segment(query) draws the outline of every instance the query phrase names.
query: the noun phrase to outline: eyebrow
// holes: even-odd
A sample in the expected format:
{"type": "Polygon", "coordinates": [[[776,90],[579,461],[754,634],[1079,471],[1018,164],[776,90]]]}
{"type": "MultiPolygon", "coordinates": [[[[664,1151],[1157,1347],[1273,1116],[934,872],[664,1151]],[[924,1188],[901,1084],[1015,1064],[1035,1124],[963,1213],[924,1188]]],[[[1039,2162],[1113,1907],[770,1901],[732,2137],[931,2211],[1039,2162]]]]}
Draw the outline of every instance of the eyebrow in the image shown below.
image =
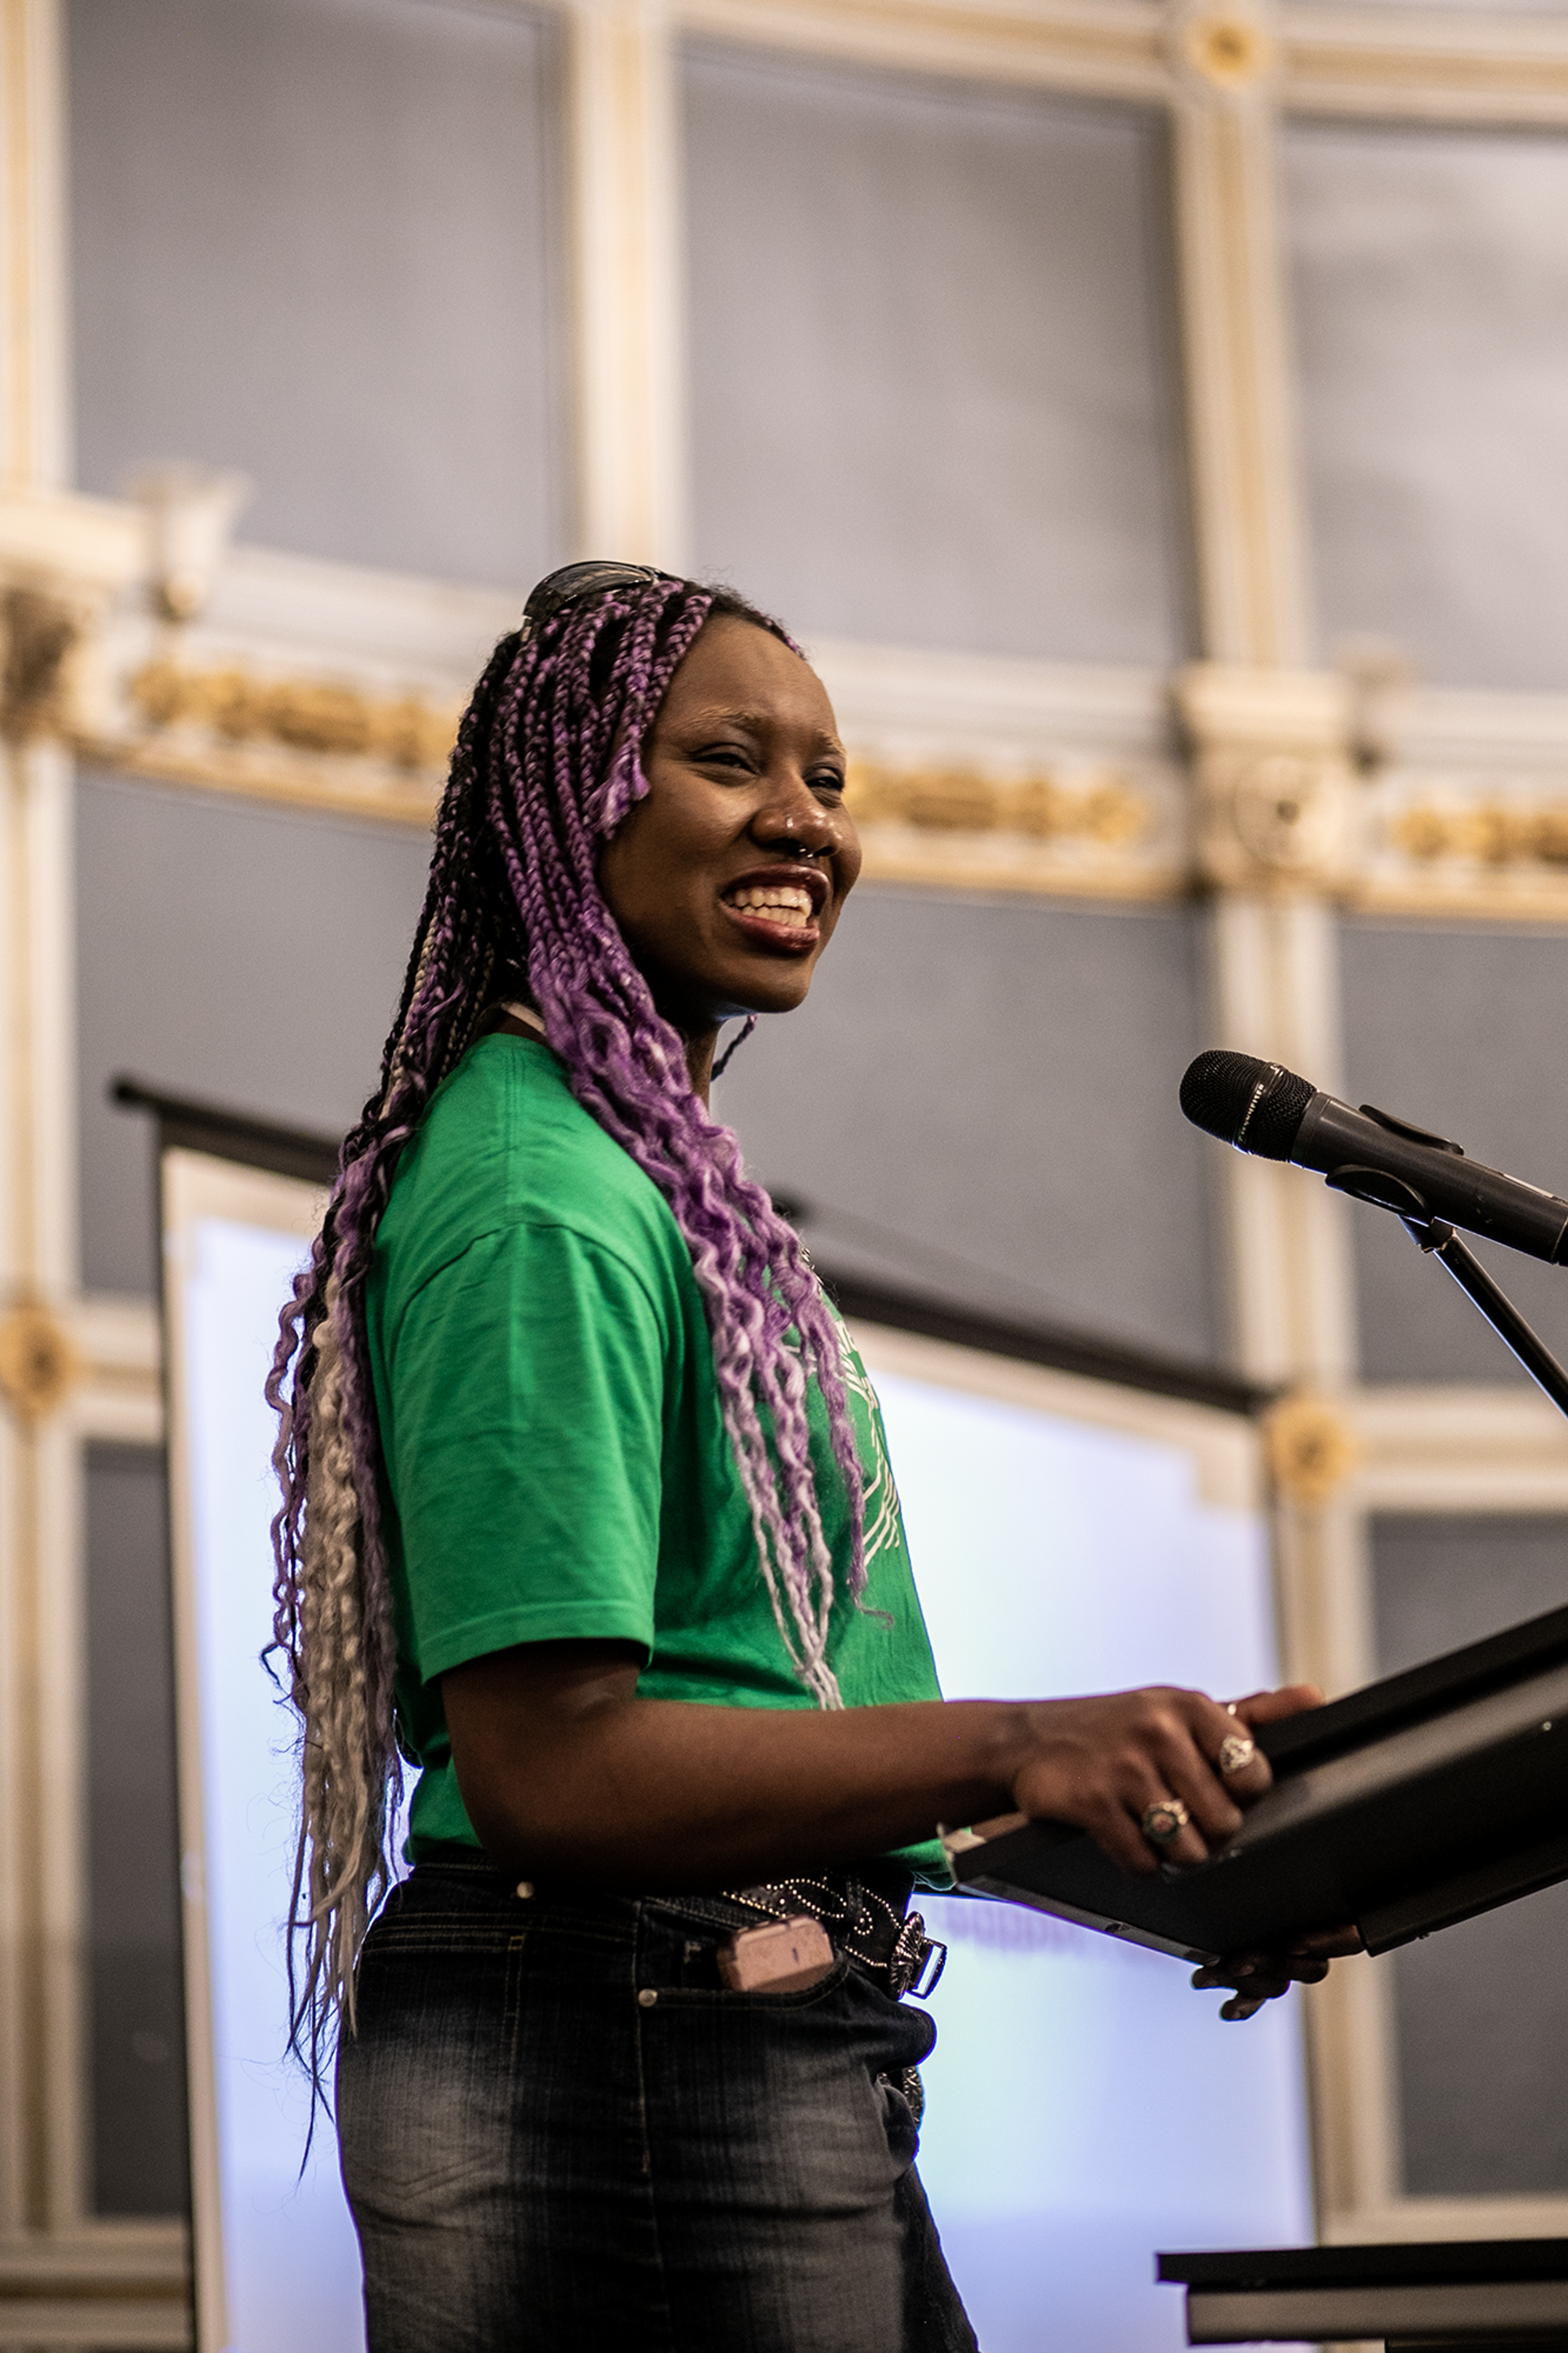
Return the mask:
{"type": "MultiPolygon", "coordinates": [[[[714,726],[731,725],[756,734],[763,734],[772,731],[776,723],[769,714],[720,706],[700,712],[689,723],[694,733],[714,726]]],[[[820,748],[845,755],[845,746],[836,735],[819,730],[815,740],[820,748]]]]}

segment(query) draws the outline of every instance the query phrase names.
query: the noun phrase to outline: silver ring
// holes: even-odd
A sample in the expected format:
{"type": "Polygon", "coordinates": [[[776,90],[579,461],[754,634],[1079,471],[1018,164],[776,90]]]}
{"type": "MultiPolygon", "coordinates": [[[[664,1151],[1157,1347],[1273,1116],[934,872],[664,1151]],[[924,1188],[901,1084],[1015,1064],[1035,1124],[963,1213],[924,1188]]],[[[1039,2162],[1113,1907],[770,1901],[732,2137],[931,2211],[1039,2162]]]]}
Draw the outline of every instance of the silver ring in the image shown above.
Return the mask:
{"type": "Polygon", "coordinates": [[[1222,1776],[1230,1777],[1242,1772],[1251,1764],[1257,1753],[1257,1745],[1251,1737],[1238,1734],[1227,1736],[1223,1741],[1218,1751],[1217,1765],[1222,1776]]]}
{"type": "Polygon", "coordinates": [[[1173,1843],[1190,1821],[1188,1810],[1179,1799],[1171,1798],[1157,1801],[1147,1808],[1141,1818],[1141,1827],[1145,1839],[1155,1847],[1164,1847],[1173,1843]]]}

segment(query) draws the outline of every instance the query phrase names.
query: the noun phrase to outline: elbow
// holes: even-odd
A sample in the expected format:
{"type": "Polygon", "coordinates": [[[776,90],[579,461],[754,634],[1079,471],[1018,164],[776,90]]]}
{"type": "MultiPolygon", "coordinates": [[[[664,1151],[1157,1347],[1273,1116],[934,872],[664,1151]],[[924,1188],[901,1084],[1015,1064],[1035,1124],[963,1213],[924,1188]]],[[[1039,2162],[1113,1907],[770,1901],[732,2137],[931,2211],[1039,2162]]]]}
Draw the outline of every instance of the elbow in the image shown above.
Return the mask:
{"type": "Polygon", "coordinates": [[[466,1776],[459,1767],[458,1782],[468,1817],[488,1859],[507,1876],[545,1886],[606,1892],[636,1890],[643,1875],[637,1871],[635,1833],[608,1792],[595,1789],[588,1775],[529,1776],[525,1787],[518,1779],[506,1783],[483,1774],[466,1776]]]}

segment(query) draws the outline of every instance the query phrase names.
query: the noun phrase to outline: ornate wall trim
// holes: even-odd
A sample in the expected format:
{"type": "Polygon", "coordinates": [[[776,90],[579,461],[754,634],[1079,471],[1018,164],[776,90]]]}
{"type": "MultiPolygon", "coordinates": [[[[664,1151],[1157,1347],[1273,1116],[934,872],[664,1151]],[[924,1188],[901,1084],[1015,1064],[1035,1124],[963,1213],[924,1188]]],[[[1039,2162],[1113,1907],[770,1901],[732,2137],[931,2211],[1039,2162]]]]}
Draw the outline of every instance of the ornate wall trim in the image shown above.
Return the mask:
{"type": "Polygon", "coordinates": [[[1436,8],[1310,5],[1293,0],[1285,14],[1282,39],[1283,103],[1294,112],[1445,123],[1555,127],[1568,124],[1568,25],[1560,17],[1436,8]]]}
{"type": "Polygon", "coordinates": [[[684,458],[684,315],[679,159],[679,131],[669,12],[661,0],[566,0],[571,204],[577,371],[578,554],[682,568],[688,505],[684,458]]]}
{"type": "MultiPolygon", "coordinates": [[[[1011,5],[948,0],[673,0],[671,24],[680,32],[871,65],[1159,103],[1170,101],[1181,67],[1166,43],[1167,11],[1152,0],[1019,0],[1011,5]]],[[[1552,17],[1426,8],[1308,5],[1291,0],[1269,44],[1277,48],[1279,105],[1287,112],[1440,122],[1559,125],[1568,121],[1568,26],[1552,17]]]]}
{"type": "Polygon", "coordinates": [[[680,32],[864,64],[1157,102],[1169,92],[1169,69],[1163,53],[1163,10],[1154,0],[675,0],[672,16],[680,32]]]}

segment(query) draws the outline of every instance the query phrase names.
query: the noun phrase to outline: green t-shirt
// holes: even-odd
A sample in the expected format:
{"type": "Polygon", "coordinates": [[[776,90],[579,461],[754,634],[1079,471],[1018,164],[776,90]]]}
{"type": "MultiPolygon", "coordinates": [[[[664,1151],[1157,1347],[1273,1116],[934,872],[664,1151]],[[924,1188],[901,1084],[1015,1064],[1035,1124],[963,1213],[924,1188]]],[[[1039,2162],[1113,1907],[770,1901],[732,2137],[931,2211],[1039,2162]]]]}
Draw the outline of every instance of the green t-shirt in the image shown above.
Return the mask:
{"type": "MultiPolygon", "coordinates": [[[[541,1043],[499,1033],[479,1042],[438,1092],[402,1159],[378,1233],[368,1293],[369,1336],[387,1491],[386,1537],[398,1641],[397,1697],[402,1725],[423,1768],[412,1801],[409,1854],[416,1861],[436,1842],[478,1843],[457,1784],[437,1680],[447,1668],[517,1643],[584,1637],[629,1640],[646,1652],[639,1695],[759,1708],[814,1706],[790,1667],[759,1570],[749,1511],[721,1415],[706,1314],[685,1241],[658,1188],[574,1100],[556,1057],[541,1043]]],[[[847,1512],[819,1392],[809,1391],[812,1451],[826,1538],[838,1570],[829,1653],[847,1705],[940,1697],[874,1393],[845,1335],[846,1377],[864,1472],[868,1585],[860,1609],[847,1596],[847,1512]]],[[[948,1884],[940,1844],[907,1850],[909,1867],[948,1884]]]]}

